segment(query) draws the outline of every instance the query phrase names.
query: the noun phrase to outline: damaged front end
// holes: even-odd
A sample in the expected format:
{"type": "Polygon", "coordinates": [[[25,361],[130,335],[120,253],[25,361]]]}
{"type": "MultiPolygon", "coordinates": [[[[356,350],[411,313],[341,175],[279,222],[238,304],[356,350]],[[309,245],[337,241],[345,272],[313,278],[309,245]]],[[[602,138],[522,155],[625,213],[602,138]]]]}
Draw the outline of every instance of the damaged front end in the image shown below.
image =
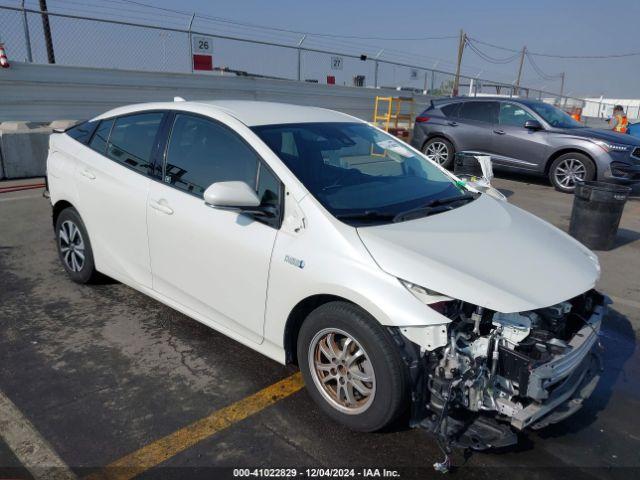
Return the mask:
{"type": "Polygon", "coordinates": [[[527,428],[538,429],[560,421],[577,411],[596,386],[601,372],[598,334],[607,303],[604,295],[592,290],[567,301],[545,308],[524,312],[504,314],[456,300],[446,299],[428,305],[451,321],[426,335],[426,340],[416,343],[415,333],[402,328],[394,334],[410,372],[412,383],[412,425],[434,432],[446,450],[450,445],[480,450],[511,445],[517,442],[516,432],[527,428]]]}

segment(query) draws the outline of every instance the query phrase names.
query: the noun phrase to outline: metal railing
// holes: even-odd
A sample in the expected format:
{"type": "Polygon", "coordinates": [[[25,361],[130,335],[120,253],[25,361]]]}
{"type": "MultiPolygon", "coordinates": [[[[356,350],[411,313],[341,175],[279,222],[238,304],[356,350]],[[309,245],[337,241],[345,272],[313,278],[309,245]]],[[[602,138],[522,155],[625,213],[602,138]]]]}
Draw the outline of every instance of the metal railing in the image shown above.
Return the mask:
{"type": "MultiPolygon", "coordinates": [[[[449,96],[452,92],[455,75],[451,72],[397,59],[381,51],[369,52],[344,51],[316,47],[304,35],[297,41],[288,43],[223,34],[194,25],[195,13],[185,28],[164,26],[54,12],[44,12],[30,8],[9,6],[0,6],[0,41],[4,42],[10,58],[35,63],[48,63],[47,42],[42,20],[45,15],[49,21],[56,64],[88,67],[182,73],[193,73],[192,57],[194,40],[200,37],[215,39],[213,50],[214,71],[206,74],[230,74],[269,77],[318,83],[329,83],[329,76],[333,76],[336,84],[365,87],[390,87],[400,91],[409,91],[437,96],[449,96]]],[[[459,94],[472,96],[491,95],[536,98],[569,110],[576,108],[598,112],[597,117],[604,117],[614,106],[601,103],[595,108],[584,100],[508,83],[461,75],[459,94]]]]}

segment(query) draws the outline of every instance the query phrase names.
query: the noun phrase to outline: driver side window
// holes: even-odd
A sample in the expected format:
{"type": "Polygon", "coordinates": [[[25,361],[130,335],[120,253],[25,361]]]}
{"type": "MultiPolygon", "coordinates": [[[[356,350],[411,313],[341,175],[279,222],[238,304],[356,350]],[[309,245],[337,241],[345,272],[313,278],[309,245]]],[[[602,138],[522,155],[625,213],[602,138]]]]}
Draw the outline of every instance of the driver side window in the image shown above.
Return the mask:
{"type": "Polygon", "coordinates": [[[280,182],[252,149],[234,132],[220,124],[203,118],[185,114],[176,114],[167,148],[163,177],[164,181],[182,190],[202,197],[203,193],[212,183],[226,181],[242,181],[255,189],[264,204],[278,205],[280,195],[280,182]]]}
{"type": "Polygon", "coordinates": [[[521,106],[511,103],[503,103],[500,104],[499,121],[500,125],[506,125],[510,126],[523,127],[525,122],[531,120],[537,120],[521,106]]]}

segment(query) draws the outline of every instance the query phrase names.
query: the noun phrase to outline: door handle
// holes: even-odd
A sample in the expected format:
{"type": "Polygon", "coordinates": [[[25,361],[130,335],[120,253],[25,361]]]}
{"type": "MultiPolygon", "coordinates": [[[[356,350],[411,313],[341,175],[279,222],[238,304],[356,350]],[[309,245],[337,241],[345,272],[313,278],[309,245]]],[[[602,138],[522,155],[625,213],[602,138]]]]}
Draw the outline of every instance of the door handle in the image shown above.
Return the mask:
{"type": "Polygon", "coordinates": [[[500,135],[504,135],[506,132],[503,130],[493,130],[494,133],[500,135]]]}
{"type": "Polygon", "coordinates": [[[458,123],[454,121],[450,121],[446,123],[450,126],[454,126],[454,127],[458,125],[458,123]]]}
{"type": "Polygon", "coordinates": [[[93,173],[86,169],[81,172],[82,175],[91,180],[94,180],[96,177],[93,173]]]}
{"type": "Polygon", "coordinates": [[[152,200],[149,202],[149,206],[154,209],[163,213],[170,215],[174,213],[174,210],[159,201],[152,200]]]}

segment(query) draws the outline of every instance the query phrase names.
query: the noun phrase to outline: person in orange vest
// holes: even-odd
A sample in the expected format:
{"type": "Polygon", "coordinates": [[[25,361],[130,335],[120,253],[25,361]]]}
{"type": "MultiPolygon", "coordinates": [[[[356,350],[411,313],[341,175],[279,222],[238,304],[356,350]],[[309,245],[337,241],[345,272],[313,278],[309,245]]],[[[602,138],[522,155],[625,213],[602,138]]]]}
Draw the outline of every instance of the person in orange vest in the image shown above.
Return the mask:
{"type": "Polygon", "coordinates": [[[621,133],[627,133],[628,124],[628,120],[623,108],[621,105],[616,105],[614,108],[612,117],[609,121],[610,126],[612,127],[613,131],[621,133]]]}

